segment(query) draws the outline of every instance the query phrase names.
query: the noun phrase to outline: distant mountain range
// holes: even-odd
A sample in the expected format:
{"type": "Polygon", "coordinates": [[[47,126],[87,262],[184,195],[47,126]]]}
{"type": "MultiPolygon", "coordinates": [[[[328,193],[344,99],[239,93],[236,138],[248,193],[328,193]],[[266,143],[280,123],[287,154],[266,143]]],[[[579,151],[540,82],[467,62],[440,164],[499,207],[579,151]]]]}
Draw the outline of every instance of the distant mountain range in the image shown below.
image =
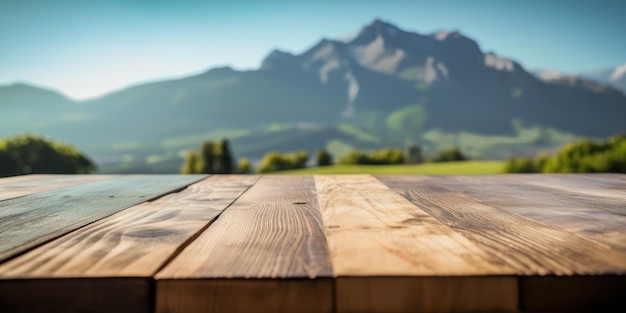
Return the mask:
{"type": "Polygon", "coordinates": [[[214,68],[202,74],[186,78],[139,85],[84,102],[73,102],[54,92],[21,84],[0,87],[0,104],[4,113],[0,117],[0,136],[26,132],[39,133],[72,143],[94,157],[104,171],[131,172],[176,172],[186,149],[195,148],[204,140],[229,137],[236,155],[258,159],[269,149],[284,151],[328,147],[336,157],[354,148],[367,149],[416,143],[423,146],[428,155],[443,147],[456,144],[473,157],[498,158],[518,154],[533,154],[541,150],[551,150],[580,136],[601,138],[626,130],[626,96],[615,88],[623,87],[624,69],[586,78],[564,76],[539,78],[512,60],[482,52],[476,42],[458,32],[442,32],[426,35],[405,31],[387,22],[377,20],[363,28],[350,40],[323,39],[302,54],[296,55],[282,51],[272,51],[263,61],[258,70],[238,71],[228,68],[214,68]]]}
{"type": "Polygon", "coordinates": [[[559,80],[563,81],[565,79],[569,80],[590,81],[603,85],[611,87],[621,91],[626,94],[626,64],[608,69],[604,69],[593,71],[583,72],[576,75],[569,75],[553,70],[543,70],[535,71],[534,74],[541,79],[549,82],[553,82],[559,80]]]}
{"type": "Polygon", "coordinates": [[[608,69],[591,72],[584,73],[580,74],[581,76],[605,85],[613,87],[626,93],[626,64],[622,65],[612,69],[608,69]]]}

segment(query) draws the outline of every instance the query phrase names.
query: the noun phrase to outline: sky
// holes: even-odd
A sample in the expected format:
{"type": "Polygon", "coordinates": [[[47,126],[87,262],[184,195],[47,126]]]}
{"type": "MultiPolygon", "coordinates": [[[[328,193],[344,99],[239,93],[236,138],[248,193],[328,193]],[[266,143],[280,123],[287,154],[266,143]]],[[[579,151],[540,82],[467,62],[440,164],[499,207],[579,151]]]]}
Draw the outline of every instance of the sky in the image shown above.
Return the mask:
{"type": "Polygon", "coordinates": [[[0,86],[20,82],[56,90],[73,99],[89,99],[136,84],[195,75],[217,66],[229,66],[241,70],[258,68],[263,58],[275,48],[300,54],[323,38],[341,39],[357,33],[359,29],[378,18],[409,31],[428,34],[441,30],[457,30],[476,41],[484,52],[494,52],[500,56],[513,59],[529,70],[548,69],[571,73],[615,67],[626,62],[626,1],[527,0],[405,1],[400,0],[272,1],[245,1],[71,0],[0,0],[0,86]]]}

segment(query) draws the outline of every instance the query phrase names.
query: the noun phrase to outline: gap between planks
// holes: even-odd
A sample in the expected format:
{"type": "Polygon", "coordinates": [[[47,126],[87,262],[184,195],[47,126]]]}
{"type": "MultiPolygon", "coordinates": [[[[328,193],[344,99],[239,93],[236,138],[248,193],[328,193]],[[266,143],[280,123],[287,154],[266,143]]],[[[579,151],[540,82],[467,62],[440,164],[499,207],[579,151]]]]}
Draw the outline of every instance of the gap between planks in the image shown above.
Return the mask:
{"type": "Polygon", "coordinates": [[[265,175],[225,211],[214,223],[156,275],[157,297],[156,312],[292,312],[296,311],[333,312],[332,272],[321,216],[315,194],[314,182],[312,176],[301,176],[265,175]]]}
{"type": "MultiPolygon", "coordinates": [[[[537,180],[543,180],[547,177],[532,175],[490,175],[480,177],[480,181],[471,177],[460,176],[433,178],[434,181],[450,190],[464,194],[486,204],[541,222],[547,225],[568,231],[612,248],[626,252],[626,216],[622,214],[616,214],[616,211],[626,211],[626,200],[616,203],[618,199],[611,197],[602,197],[595,195],[588,195],[540,186],[532,183],[537,180]]],[[[604,186],[604,179],[592,179],[588,176],[571,175],[567,176],[559,175],[560,179],[564,180],[577,178],[586,183],[578,187],[587,186],[592,189],[604,186]]]]}
{"type": "Polygon", "coordinates": [[[338,312],[403,312],[426,311],[516,311],[518,307],[518,292],[515,271],[496,256],[486,252],[464,237],[390,189],[371,175],[314,175],[336,282],[336,308],[338,312]]]}
{"type": "Polygon", "coordinates": [[[132,206],[156,198],[206,177],[205,175],[128,175],[112,179],[91,182],[69,187],[37,193],[22,197],[8,200],[0,201],[0,233],[4,239],[0,242],[0,260],[7,260],[53,239],[132,206]]]}
{"type": "Polygon", "coordinates": [[[493,187],[497,190],[508,187],[506,176],[498,176],[498,184],[490,185],[490,176],[474,177],[457,176],[453,177],[397,176],[378,176],[382,181],[414,203],[491,253],[498,255],[517,271],[520,284],[520,308],[526,311],[569,311],[573,308],[601,307],[607,303],[613,303],[622,307],[626,306],[626,302],[615,296],[611,286],[626,286],[626,254],[589,239],[582,235],[546,225],[529,218],[488,205],[494,201],[506,204],[512,198],[525,202],[520,198],[534,199],[542,193],[536,194],[537,190],[517,186],[516,192],[497,193],[485,203],[457,191],[475,189],[474,195],[480,195],[493,187]],[[577,297],[555,296],[553,290],[556,289],[577,297]]]}
{"type": "Polygon", "coordinates": [[[103,309],[89,295],[97,295],[98,301],[116,303],[115,312],[149,312],[153,306],[152,301],[145,297],[153,297],[152,276],[187,244],[196,237],[229,205],[258,180],[258,176],[236,175],[215,175],[177,192],[166,195],[150,202],[145,202],[84,227],[35,249],[0,266],[0,307],[24,305],[33,310],[43,307],[60,311],[79,306],[96,311],[103,309]],[[103,284],[120,282],[118,292],[133,294],[140,298],[129,297],[126,306],[120,305],[116,296],[101,288],[99,283],[91,286],[80,281],[95,281],[103,284]],[[22,303],[23,298],[15,295],[21,285],[31,289],[30,301],[22,303]],[[58,287],[57,294],[67,301],[59,302],[47,296],[46,289],[58,287]],[[126,280],[143,281],[144,287],[138,287],[131,283],[125,284],[126,280]],[[147,288],[142,294],[124,288],[147,288]],[[143,310],[137,310],[137,303],[143,303],[143,310]],[[67,283],[68,279],[76,282],[76,286],[67,283]]]}

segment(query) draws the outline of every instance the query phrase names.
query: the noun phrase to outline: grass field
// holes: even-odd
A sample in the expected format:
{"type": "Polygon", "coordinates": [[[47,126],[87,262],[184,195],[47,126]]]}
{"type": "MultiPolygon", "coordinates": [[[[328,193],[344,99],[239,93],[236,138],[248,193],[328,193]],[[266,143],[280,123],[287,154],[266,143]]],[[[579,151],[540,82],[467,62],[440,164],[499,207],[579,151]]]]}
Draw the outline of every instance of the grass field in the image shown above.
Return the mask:
{"type": "Polygon", "coordinates": [[[499,161],[466,161],[464,162],[428,163],[416,165],[338,165],[308,168],[304,169],[276,172],[282,174],[355,174],[359,173],[378,174],[412,174],[435,175],[468,175],[491,174],[498,174],[503,172],[503,162],[499,161]]]}

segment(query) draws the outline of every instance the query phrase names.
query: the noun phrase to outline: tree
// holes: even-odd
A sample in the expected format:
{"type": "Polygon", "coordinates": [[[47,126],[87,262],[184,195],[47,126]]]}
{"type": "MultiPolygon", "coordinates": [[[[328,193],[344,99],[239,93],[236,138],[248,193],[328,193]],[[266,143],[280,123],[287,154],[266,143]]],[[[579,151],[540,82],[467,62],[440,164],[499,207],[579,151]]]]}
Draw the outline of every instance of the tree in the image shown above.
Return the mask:
{"type": "Polygon", "coordinates": [[[271,152],[266,153],[263,158],[259,164],[257,171],[260,173],[266,173],[273,172],[285,169],[285,165],[282,156],[278,152],[274,151],[269,151],[271,152]]]}
{"type": "Polygon", "coordinates": [[[273,151],[266,153],[260,163],[257,171],[260,173],[266,173],[294,169],[305,168],[308,160],[308,153],[303,150],[292,153],[284,154],[280,154],[279,152],[273,151]]]}
{"type": "Polygon", "coordinates": [[[626,173],[626,135],[616,135],[604,141],[581,140],[577,142],[567,145],[558,151],[557,154],[549,159],[542,168],[542,172],[552,172],[563,173],[576,172],[580,173],[589,172],[617,172],[626,173]]]}
{"type": "Polygon", "coordinates": [[[423,159],[421,147],[417,145],[413,144],[408,147],[408,152],[407,163],[412,164],[418,164],[423,162],[423,159]]]}
{"type": "Polygon", "coordinates": [[[82,153],[70,145],[52,140],[33,135],[24,135],[20,136],[12,137],[0,141],[0,176],[9,176],[25,174],[83,174],[90,173],[96,170],[95,164],[82,153]]]}
{"type": "Polygon", "coordinates": [[[447,148],[440,151],[437,156],[432,159],[433,162],[441,162],[462,161],[467,160],[467,157],[463,154],[459,148],[455,147],[449,147],[451,148],[447,148]]]}
{"type": "Polygon", "coordinates": [[[233,160],[227,139],[223,139],[220,144],[219,154],[218,155],[219,162],[219,167],[217,170],[218,173],[222,173],[229,174],[233,172],[233,160]]]}
{"type": "Polygon", "coordinates": [[[249,159],[244,157],[245,158],[240,158],[238,162],[236,173],[241,174],[248,174],[252,173],[252,168],[249,159]]]}
{"type": "Polygon", "coordinates": [[[604,141],[581,140],[564,146],[553,156],[548,156],[544,154],[540,154],[534,158],[518,159],[509,159],[505,165],[505,172],[529,172],[562,173],[607,172],[626,173],[626,135],[616,135],[604,141]]]}
{"type": "Polygon", "coordinates": [[[504,172],[510,173],[534,173],[542,171],[537,166],[532,158],[509,158],[505,160],[504,172]]]}
{"type": "Polygon", "coordinates": [[[289,169],[294,169],[305,168],[309,157],[307,151],[301,150],[294,153],[285,155],[289,169]]]}
{"type": "Polygon", "coordinates": [[[201,173],[206,174],[211,174],[215,172],[215,146],[213,142],[207,141],[203,143],[201,151],[202,164],[202,168],[201,173]]]}
{"type": "Polygon", "coordinates": [[[188,152],[184,162],[181,169],[181,173],[184,174],[197,174],[201,172],[201,170],[199,166],[199,162],[197,153],[192,150],[188,151],[188,152]]]}
{"type": "Polygon", "coordinates": [[[339,162],[341,164],[350,164],[373,165],[395,164],[399,164],[403,163],[405,158],[402,150],[395,148],[383,148],[385,149],[373,150],[369,155],[357,150],[352,151],[340,159],[339,162]]]}
{"type": "Polygon", "coordinates": [[[227,139],[223,139],[218,146],[213,141],[206,141],[202,144],[199,156],[196,152],[190,151],[181,167],[181,173],[189,174],[193,173],[200,174],[215,174],[213,173],[228,174],[233,173],[234,169],[233,159],[227,139]]]}
{"type": "Polygon", "coordinates": [[[372,151],[370,158],[370,164],[375,164],[379,165],[388,164],[400,164],[404,162],[404,155],[402,149],[392,148],[383,148],[385,149],[376,150],[372,151]]]}
{"type": "Polygon", "coordinates": [[[316,159],[318,167],[319,166],[325,166],[332,165],[333,162],[331,154],[325,149],[319,149],[316,154],[316,159]]]}
{"type": "Polygon", "coordinates": [[[339,159],[339,164],[370,164],[370,159],[368,155],[362,152],[357,150],[353,150],[339,159]]]}

